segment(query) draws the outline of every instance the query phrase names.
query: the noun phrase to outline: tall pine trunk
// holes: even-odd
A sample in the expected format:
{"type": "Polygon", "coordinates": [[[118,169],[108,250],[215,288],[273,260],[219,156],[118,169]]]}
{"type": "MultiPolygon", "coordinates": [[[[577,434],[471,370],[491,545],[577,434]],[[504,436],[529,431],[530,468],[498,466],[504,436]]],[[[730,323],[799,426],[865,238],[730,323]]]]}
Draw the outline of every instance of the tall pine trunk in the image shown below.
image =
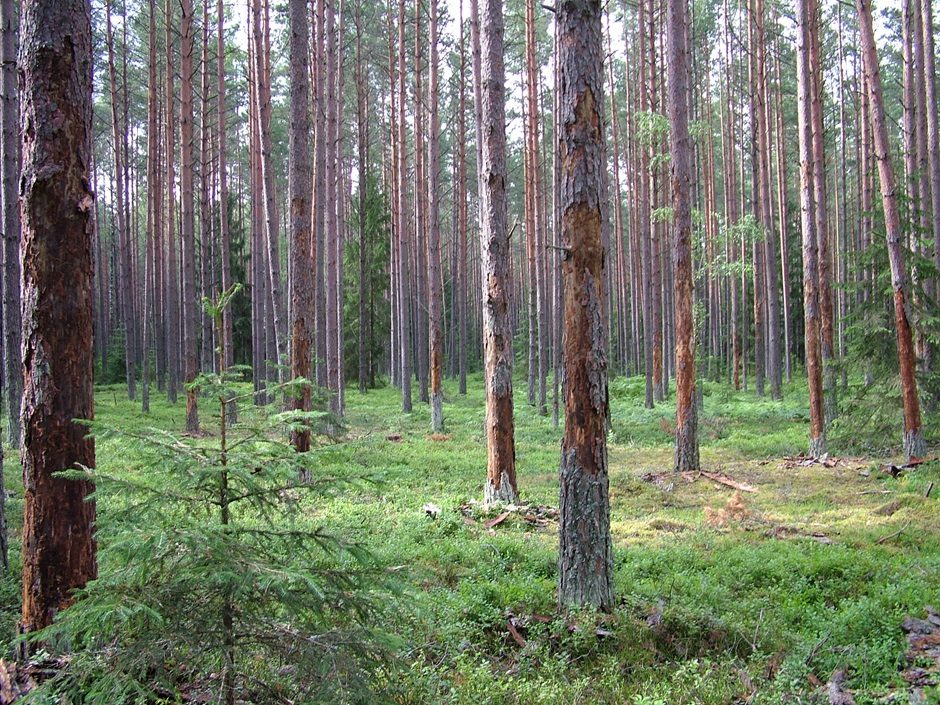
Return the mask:
{"type": "Polygon", "coordinates": [[[561,447],[559,523],[559,605],[587,605],[606,610],[613,606],[613,557],[610,524],[608,465],[606,441],[609,412],[607,382],[606,274],[605,249],[603,238],[602,203],[606,197],[603,103],[603,60],[600,0],[562,0],[556,7],[559,29],[560,111],[556,118],[562,163],[561,208],[564,283],[565,429],[561,447]]]}
{"type": "Polygon", "coordinates": [[[699,451],[697,433],[695,350],[695,331],[693,311],[693,287],[691,190],[691,180],[688,91],[688,55],[686,43],[687,0],[669,0],[667,7],[667,55],[666,59],[671,155],[673,218],[674,225],[673,256],[675,279],[674,311],[676,332],[675,358],[676,362],[676,414],[675,471],[697,471],[699,467],[699,451]]]}
{"type": "Polygon", "coordinates": [[[94,194],[90,190],[92,119],[92,49],[91,8],[88,0],[35,0],[22,4],[19,62],[23,167],[21,181],[24,386],[22,405],[24,490],[22,632],[32,632],[49,625],[56,614],[73,600],[73,591],[97,576],[93,530],[95,511],[91,482],[53,477],[59,471],[95,466],[95,447],[85,428],[74,419],[93,419],[93,274],[92,247],[94,194]]]}
{"type": "Polygon", "coordinates": [[[429,221],[427,250],[429,286],[428,290],[430,363],[429,368],[432,429],[436,432],[442,431],[444,422],[443,407],[443,297],[440,232],[440,187],[439,183],[440,161],[440,129],[438,109],[439,91],[438,0],[430,0],[429,133],[428,168],[428,193],[429,221]]]}
{"type": "Polygon", "coordinates": [[[509,314],[510,240],[507,225],[507,191],[504,44],[504,24],[502,0],[482,0],[480,29],[481,81],[481,125],[478,133],[482,136],[482,159],[480,166],[481,253],[483,309],[484,364],[486,402],[487,480],[484,489],[484,502],[515,502],[519,499],[516,482],[512,381],[513,351],[509,314]]]}
{"type": "Polygon", "coordinates": [[[923,434],[915,371],[915,359],[907,293],[907,281],[903,253],[903,237],[897,200],[881,83],[880,70],[874,35],[870,0],[857,0],[861,52],[865,74],[875,155],[881,186],[892,287],[904,418],[903,449],[908,459],[923,457],[926,450],[923,434]]]}
{"type": "MultiPolygon", "coordinates": [[[[309,98],[309,36],[307,10],[307,0],[289,0],[290,108],[289,153],[290,241],[290,277],[291,323],[290,354],[292,378],[310,380],[310,356],[313,327],[313,274],[309,259],[311,244],[311,208],[308,200],[311,194],[311,167],[310,163],[308,102],[309,98]]],[[[290,408],[305,412],[312,410],[311,385],[305,381],[300,389],[294,389],[290,408]]],[[[291,433],[291,443],[299,453],[310,449],[310,431],[305,427],[291,433]]]]}

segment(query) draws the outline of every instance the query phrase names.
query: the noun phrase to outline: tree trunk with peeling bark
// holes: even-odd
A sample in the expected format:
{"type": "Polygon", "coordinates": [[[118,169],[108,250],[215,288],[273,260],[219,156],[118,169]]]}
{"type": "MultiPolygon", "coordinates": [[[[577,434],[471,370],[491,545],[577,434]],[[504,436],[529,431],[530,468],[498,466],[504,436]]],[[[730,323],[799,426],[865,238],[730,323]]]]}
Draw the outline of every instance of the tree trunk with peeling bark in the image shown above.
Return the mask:
{"type": "Polygon", "coordinates": [[[673,243],[675,327],[676,331],[675,359],[676,363],[676,414],[675,471],[697,471],[699,467],[699,449],[697,435],[697,414],[695,392],[695,331],[693,311],[694,288],[693,284],[690,145],[688,105],[688,62],[686,40],[687,0],[669,0],[667,8],[667,55],[666,60],[670,132],[674,234],[673,243]]]}
{"type": "Polygon", "coordinates": [[[555,6],[559,25],[560,111],[556,119],[562,168],[561,199],[565,331],[563,342],[566,378],[565,432],[562,441],[560,473],[559,578],[558,601],[561,606],[587,605],[606,610],[613,606],[613,570],[606,435],[609,412],[607,388],[607,330],[605,318],[606,267],[601,204],[606,197],[603,105],[603,60],[600,0],[564,0],[555,6]]]}
{"type": "Polygon", "coordinates": [[[480,15],[481,92],[481,112],[482,158],[480,169],[481,250],[486,411],[487,471],[484,499],[486,503],[519,501],[516,481],[512,384],[513,350],[508,305],[510,270],[510,241],[507,223],[506,119],[505,113],[504,26],[502,0],[483,0],[480,15]]]}
{"type": "Polygon", "coordinates": [[[94,196],[90,181],[92,118],[92,51],[91,8],[88,0],[33,0],[22,5],[19,63],[23,165],[21,181],[22,219],[24,392],[22,402],[24,499],[22,632],[32,632],[49,625],[57,613],[69,605],[73,591],[96,577],[96,550],[93,532],[96,505],[88,498],[94,487],[90,482],[53,477],[59,471],[95,465],[95,443],[76,419],[93,419],[93,275],[92,248],[94,196]]]}
{"type": "Polygon", "coordinates": [[[907,293],[907,279],[904,262],[901,224],[895,189],[895,183],[881,83],[880,70],[874,35],[870,0],[857,0],[860,43],[868,96],[875,154],[881,186],[892,287],[904,417],[903,450],[908,458],[922,457],[926,452],[915,372],[915,359],[907,293]]]}

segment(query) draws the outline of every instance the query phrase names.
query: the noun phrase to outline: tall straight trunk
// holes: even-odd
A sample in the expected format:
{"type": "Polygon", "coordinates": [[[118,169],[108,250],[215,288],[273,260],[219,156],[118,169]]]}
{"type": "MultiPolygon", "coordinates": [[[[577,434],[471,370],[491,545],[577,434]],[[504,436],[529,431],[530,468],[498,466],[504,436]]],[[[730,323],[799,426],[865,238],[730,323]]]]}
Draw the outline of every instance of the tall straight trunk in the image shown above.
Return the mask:
{"type": "Polygon", "coordinates": [[[608,611],[613,605],[613,557],[610,524],[608,467],[606,439],[609,414],[607,382],[607,333],[605,321],[606,255],[603,240],[602,203],[606,197],[603,103],[603,57],[600,0],[563,0],[556,7],[560,41],[557,49],[562,74],[558,136],[563,167],[561,193],[565,333],[566,411],[560,463],[559,576],[558,601],[561,606],[591,606],[608,611]]]}
{"type": "Polygon", "coordinates": [[[124,142],[123,134],[125,129],[119,111],[119,99],[114,52],[114,36],[111,18],[111,4],[109,0],[106,4],[106,32],[112,137],[112,148],[114,175],[114,189],[117,230],[117,239],[119,250],[118,287],[122,324],[124,331],[124,345],[126,380],[130,400],[136,399],[133,335],[132,331],[133,317],[130,242],[126,217],[124,179],[125,174],[122,150],[124,142]]]}
{"type": "MultiPolygon", "coordinates": [[[[626,353],[628,335],[626,319],[626,304],[627,300],[626,289],[626,261],[624,249],[624,233],[620,160],[620,142],[618,112],[616,98],[616,87],[614,75],[614,61],[608,61],[609,94],[611,117],[611,127],[613,152],[612,158],[614,181],[614,228],[616,263],[616,283],[617,349],[616,362],[624,374],[627,370],[626,353]]],[[[607,40],[608,54],[612,54],[611,24],[608,7],[607,14],[608,35],[607,40]]],[[[610,314],[613,316],[613,306],[610,314]]]]}
{"type": "Polygon", "coordinates": [[[402,410],[408,414],[412,411],[411,377],[412,373],[410,300],[409,294],[409,227],[407,190],[406,186],[408,167],[405,109],[406,90],[405,85],[406,66],[405,41],[405,0],[399,0],[398,27],[398,150],[398,198],[399,226],[397,235],[398,253],[398,285],[397,300],[399,313],[398,322],[400,349],[400,379],[402,390],[402,410]]]}
{"type": "MultiPolygon", "coordinates": [[[[661,228],[659,223],[653,223],[650,217],[649,229],[650,245],[649,257],[650,267],[650,282],[652,353],[652,382],[654,399],[661,402],[665,399],[665,380],[663,358],[663,335],[664,331],[663,300],[663,266],[661,228]]],[[[648,70],[648,97],[647,109],[653,112],[658,111],[658,84],[659,74],[657,66],[657,31],[655,0],[648,0],[647,17],[649,63],[648,70]]],[[[655,166],[659,139],[653,137],[649,146],[649,157],[648,168],[651,172],[648,188],[646,192],[650,216],[658,204],[658,182],[659,168],[655,166]]]]}
{"type": "MultiPolygon", "coordinates": [[[[750,193],[753,215],[763,234],[767,233],[767,217],[762,196],[766,191],[765,184],[764,163],[760,138],[764,112],[762,102],[758,96],[760,92],[758,82],[755,22],[748,21],[749,36],[748,55],[748,65],[749,95],[748,102],[750,122],[749,135],[751,177],[751,188],[750,193]]],[[[753,347],[755,392],[759,397],[765,394],[766,330],[766,308],[765,263],[763,239],[755,238],[751,245],[752,265],[754,343],[753,347]]]]}
{"type": "MultiPolygon", "coordinates": [[[[307,11],[307,0],[289,0],[290,108],[289,155],[290,240],[290,269],[291,329],[290,348],[291,372],[294,379],[310,380],[310,356],[313,327],[313,274],[309,260],[311,245],[311,207],[308,199],[311,194],[311,172],[309,138],[309,35],[307,11]]],[[[310,384],[305,381],[299,389],[294,390],[291,402],[291,409],[306,412],[312,410],[312,393],[310,384]]],[[[310,446],[310,431],[306,427],[292,432],[291,443],[298,452],[306,452],[310,446]]]]}
{"type": "Polygon", "coordinates": [[[358,191],[358,314],[359,324],[357,344],[358,360],[358,383],[359,391],[364,393],[369,385],[369,358],[372,345],[367,346],[369,331],[366,292],[372,288],[366,281],[369,276],[367,251],[366,226],[367,190],[370,176],[369,171],[369,139],[367,115],[367,93],[368,87],[363,59],[361,2],[356,8],[356,58],[357,130],[358,171],[359,176],[358,191]]]}
{"type": "Polygon", "coordinates": [[[904,418],[903,451],[908,458],[923,457],[926,450],[923,434],[915,371],[915,360],[911,327],[906,298],[907,278],[904,263],[901,227],[882,91],[879,63],[875,43],[870,0],[857,0],[860,46],[867,88],[875,154],[881,186],[893,296],[904,418]]]}
{"type": "Polygon", "coordinates": [[[278,245],[278,221],[276,209],[275,181],[272,150],[271,129],[271,98],[270,83],[271,77],[265,49],[267,42],[266,27],[262,30],[262,13],[267,14],[267,1],[262,12],[261,0],[252,0],[252,31],[254,42],[255,86],[255,98],[257,102],[258,137],[260,146],[260,164],[264,214],[263,230],[267,260],[267,286],[269,293],[277,362],[281,362],[285,358],[287,349],[283,341],[283,300],[281,289],[280,259],[278,245]]]}
{"type": "Polygon", "coordinates": [[[162,228],[162,208],[161,185],[159,181],[159,148],[157,82],[156,13],[155,0],[149,0],[148,27],[148,168],[147,178],[148,192],[147,204],[148,210],[145,258],[145,271],[143,315],[141,324],[143,328],[141,395],[143,413],[149,413],[150,359],[152,317],[155,306],[155,288],[151,283],[155,276],[154,264],[159,252],[156,248],[161,239],[157,234],[162,228]]]}
{"type": "Polygon", "coordinates": [[[339,136],[337,83],[336,79],[338,62],[337,50],[335,3],[331,1],[325,5],[324,35],[326,56],[325,99],[323,107],[326,113],[326,146],[324,175],[326,184],[325,217],[324,227],[325,233],[326,325],[326,350],[327,386],[330,391],[330,410],[335,414],[340,414],[340,379],[338,339],[340,327],[340,316],[338,308],[337,269],[337,240],[340,236],[338,219],[340,167],[337,145],[339,136]]]}
{"type": "MultiPolygon", "coordinates": [[[[20,256],[20,206],[18,190],[20,159],[16,63],[17,43],[16,8],[15,0],[0,0],[0,72],[2,76],[2,96],[0,100],[0,128],[2,132],[0,143],[0,199],[2,203],[3,261],[2,300],[2,348],[4,363],[3,373],[7,405],[8,441],[13,448],[20,447],[20,406],[23,384],[21,364],[20,256]]],[[[103,348],[107,350],[107,342],[102,340],[103,348]]]]}
{"type": "Polygon", "coordinates": [[[780,353],[780,307],[778,295],[779,283],[776,239],[774,234],[771,199],[771,156],[769,90],[769,74],[767,58],[767,40],[765,30],[765,8],[763,0],[754,0],[753,8],[757,82],[756,101],[758,164],[758,194],[764,234],[763,250],[767,330],[766,346],[767,350],[767,374],[769,378],[772,398],[778,400],[782,398],[781,386],[782,376],[780,353]]]}
{"type": "Polygon", "coordinates": [[[165,327],[167,367],[167,395],[171,404],[175,404],[177,396],[180,364],[180,310],[177,257],[177,230],[175,212],[176,199],[175,190],[176,177],[175,164],[175,91],[173,51],[174,30],[172,21],[174,0],[166,0],[165,11],[166,24],[165,45],[166,60],[165,121],[165,159],[167,196],[166,201],[167,218],[165,231],[166,251],[165,286],[166,292],[166,323],[165,327]]]}
{"type": "Polygon", "coordinates": [[[311,244],[311,257],[315,273],[315,299],[316,371],[317,385],[322,388],[327,386],[326,287],[325,267],[326,257],[326,213],[330,201],[327,197],[326,166],[327,143],[326,126],[326,83],[325,0],[314,0],[315,6],[313,75],[314,79],[314,131],[315,137],[313,215],[312,219],[314,234],[311,244]]]}
{"type": "Polygon", "coordinates": [[[797,52],[798,130],[800,157],[800,194],[803,262],[804,316],[804,332],[806,367],[809,391],[810,415],[810,455],[817,458],[826,452],[826,428],[823,405],[822,367],[820,333],[819,278],[816,207],[814,182],[813,117],[811,104],[813,100],[811,49],[812,0],[797,0],[797,52]]]}
{"type": "MultiPolygon", "coordinates": [[[[217,83],[218,155],[219,231],[221,263],[221,281],[223,293],[229,291],[232,286],[231,259],[231,242],[229,224],[229,195],[227,165],[226,76],[225,45],[225,7],[224,0],[217,0],[217,83]]],[[[225,370],[234,364],[233,322],[231,307],[223,309],[221,334],[225,370]]],[[[228,417],[234,421],[235,405],[231,405],[228,411],[228,417]]]]}
{"type": "Polygon", "coordinates": [[[457,346],[459,393],[464,396],[467,392],[467,323],[468,309],[467,300],[470,289],[467,271],[468,265],[468,246],[467,242],[468,218],[467,188],[466,141],[466,80],[465,76],[466,64],[463,13],[463,2],[460,2],[459,18],[460,30],[459,57],[459,96],[457,154],[458,166],[457,195],[458,241],[457,268],[454,284],[458,323],[457,328],[457,346]]]}
{"type": "Polygon", "coordinates": [[[23,533],[23,597],[20,630],[27,633],[46,627],[73,600],[73,591],[96,577],[95,512],[91,481],[56,478],[56,472],[95,465],[95,446],[85,427],[74,420],[93,418],[93,274],[92,251],[94,194],[90,190],[92,127],[92,48],[91,7],[88,0],[35,0],[22,5],[18,68],[20,89],[23,169],[20,182],[22,224],[23,358],[24,388],[22,401],[24,504],[23,533]]]}
{"type": "MultiPolygon", "coordinates": [[[[212,177],[213,154],[212,123],[210,115],[211,104],[210,97],[209,12],[210,2],[203,2],[201,37],[202,41],[201,78],[200,139],[200,164],[199,168],[200,190],[199,202],[200,208],[199,224],[200,260],[200,300],[213,300],[212,262],[214,229],[210,211],[211,207],[210,196],[212,177]]],[[[199,368],[205,370],[213,370],[215,361],[213,341],[213,331],[211,315],[201,306],[197,306],[200,322],[199,346],[199,368]]]]}
{"type": "Polygon", "coordinates": [[[504,44],[504,20],[501,0],[483,0],[480,34],[482,109],[482,161],[480,165],[481,258],[482,278],[487,454],[487,479],[484,489],[484,502],[515,502],[519,499],[516,482],[512,380],[513,352],[507,295],[509,291],[511,243],[507,226],[507,192],[504,44]]]}
{"type": "Polygon", "coordinates": [[[792,357],[789,270],[787,237],[788,227],[788,215],[786,189],[786,179],[787,175],[784,124],[782,101],[783,88],[781,75],[779,42],[775,48],[775,70],[777,89],[775,93],[775,106],[777,181],[778,218],[783,310],[783,330],[786,382],[792,382],[792,357]]]}
{"type": "Polygon", "coordinates": [[[675,470],[682,472],[699,470],[699,451],[697,435],[697,420],[695,358],[695,331],[693,311],[693,274],[692,251],[691,180],[688,91],[688,55],[686,43],[687,0],[669,0],[667,7],[667,52],[666,61],[670,131],[674,236],[673,243],[673,259],[675,278],[674,310],[676,331],[675,359],[676,363],[676,411],[675,470]]]}
{"type": "MultiPolygon", "coordinates": [[[[640,242],[640,259],[642,263],[643,319],[645,385],[645,408],[654,408],[654,351],[655,341],[653,309],[653,287],[651,231],[651,200],[650,158],[651,148],[644,144],[640,149],[640,174],[638,194],[638,238],[640,242]]],[[[647,32],[647,25],[652,21],[646,16],[647,6],[646,0],[640,0],[638,7],[640,46],[640,74],[645,79],[649,56],[647,45],[651,32],[647,32]]],[[[643,114],[651,109],[650,84],[641,87],[640,110],[643,114]]]]}
{"type": "Polygon", "coordinates": [[[439,93],[438,0],[430,0],[430,19],[429,112],[428,189],[429,220],[427,252],[429,285],[428,307],[429,313],[430,388],[432,429],[437,432],[442,431],[444,423],[442,378],[443,374],[443,297],[440,232],[440,187],[439,183],[440,161],[440,129],[438,109],[439,93]]]}
{"type": "Polygon", "coordinates": [[[534,381],[531,392],[532,404],[537,401],[539,414],[546,415],[545,364],[545,337],[543,329],[543,288],[541,260],[544,256],[541,244],[543,223],[541,209],[539,167],[539,128],[538,73],[536,60],[535,0],[526,0],[526,99],[527,133],[528,172],[526,176],[530,215],[526,230],[529,262],[530,311],[530,327],[530,364],[534,368],[529,375],[534,381]]]}
{"type": "Polygon", "coordinates": [[[414,124],[415,146],[414,200],[415,204],[414,255],[414,279],[417,295],[414,300],[415,340],[417,353],[415,357],[419,396],[421,402],[428,402],[429,343],[428,339],[429,323],[427,298],[429,294],[428,283],[427,243],[428,235],[427,167],[425,143],[425,101],[423,93],[423,55],[422,32],[423,0],[414,0],[415,16],[414,75],[414,124]]]}
{"type": "MultiPolygon", "coordinates": [[[[936,74],[935,49],[933,33],[933,21],[932,2],[928,0],[920,0],[924,58],[923,74],[925,78],[925,89],[927,132],[927,143],[932,215],[930,223],[934,242],[934,265],[940,270],[940,121],[938,121],[938,102],[935,78],[936,74]]],[[[935,296],[940,293],[940,282],[934,282],[935,296]]]]}
{"type": "Polygon", "coordinates": [[[188,433],[197,433],[199,429],[197,390],[193,384],[198,373],[196,290],[195,261],[195,208],[193,186],[193,63],[194,41],[193,10],[192,0],[180,0],[181,16],[180,36],[181,66],[181,101],[180,105],[181,169],[180,179],[181,195],[182,285],[184,380],[186,387],[186,429],[188,433]]]}
{"type": "Polygon", "coordinates": [[[829,245],[828,204],[827,198],[823,114],[823,81],[819,32],[819,9],[816,0],[809,0],[810,24],[810,78],[813,93],[811,101],[815,211],[819,274],[819,299],[821,350],[823,366],[824,410],[827,425],[838,413],[836,394],[837,386],[835,361],[831,258],[829,245]]]}

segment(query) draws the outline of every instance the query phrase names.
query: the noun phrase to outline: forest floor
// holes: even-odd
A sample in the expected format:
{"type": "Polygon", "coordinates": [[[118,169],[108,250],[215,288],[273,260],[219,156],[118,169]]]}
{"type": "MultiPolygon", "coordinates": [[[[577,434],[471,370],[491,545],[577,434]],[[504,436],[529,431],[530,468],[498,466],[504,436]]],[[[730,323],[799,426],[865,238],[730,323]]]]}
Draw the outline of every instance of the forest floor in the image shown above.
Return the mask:
{"type": "MultiPolygon", "coordinates": [[[[611,615],[559,613],[555,604],[559,430],[526,403],[524,383],[516,383],[516,440],[518,480],[523,506],[507,512],[480,507],[485,468],[482,379],[475,375],[465,398],[447,382],[444,435],[429,433],[429,407],[416,401],[414,414],[401,414],[399,394],[391,389],[347,393],[348,423],[343,439],[319,450],[322,472],[381,474],[380,484],[340,491],[305,510],[310,524],[358,539],[386,565],[395,567],[406,588],[383,628],[401,638],[400,664],[381,683],[397,703],[558,703],[631,703],[641,705],[828,702],[844,688],[859,703],[940,703],[940,688],[918,686],[911,697],[912,666],[930,667],[930,659],[908,663],[904,619],[925,617],[927,606],[940,607],[940,486],[940,462],[927,462],[893,476],[884,466],[899,459],[877,448],[891,447],[866,402],[854,401],[833,432],[835,453],[824,463],[804,461],[799,454],[806,446],[805,386],[786,385],[782,403],[706,383],[701,428],[703,475],[672,474],[671,404],[643,409],[641,378],[611,381],[610,487],[617,607],[611,615]]],[[[181,430],[184,404],[170,407],[154,394],[154,411],[145,419],[119,387],[98,389],[97,417],[109,425],[181,430]]],[[[22,493],[16,457],[7,452],[6,471],[15,555],[22,493]]],[[[0,584],[5,631],[15,619],[18,586],[15,569],[0,584]]],[[[112,441],[98,443],[98,465],[116,470],[126,459],[112,441]]]]}

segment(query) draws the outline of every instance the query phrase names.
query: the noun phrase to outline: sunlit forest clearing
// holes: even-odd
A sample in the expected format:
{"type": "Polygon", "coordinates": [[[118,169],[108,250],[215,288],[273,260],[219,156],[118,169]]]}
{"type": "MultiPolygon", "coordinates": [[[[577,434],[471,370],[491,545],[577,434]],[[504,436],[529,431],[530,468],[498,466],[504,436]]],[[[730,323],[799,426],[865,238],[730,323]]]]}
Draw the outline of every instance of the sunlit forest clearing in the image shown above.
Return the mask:
{"type": "Polygon", "coordinates": [[[0,0],[0,705],[319,705],[323,704],[940,705],[940,355],[940,127],[933,0],[806,0],[244,0],[0,0]]]}
{"type": "MultiPolygon", "coordinates": [[[[403,415],[396,389],[350,392],[343,438],[316,443],[317,474],[353,482],[314,500],[299,497],[287,512],[293,527],[355,537],[394,578],[375,624],[400,658],[377,678],[386,696],[403,703],[672,703],[795,702],[818,691],[836,670],[848,672],[857,703],[883,702],[892,694],[906,701],[912,667],[903,622],[908,617],[926,618],[925,606],[939,603],[940,540],[933,485],[940,482],[940,463],[928,462],[893,477],[884,466],[903,461],[878,446],[879,428],[863,404],[841,424],[832,457],[815,463],[802,456],[806,434],[805,384],[786,387],[786,402],[761,401],[718,384],[706,383],[702,416],[702,471],[745,487],[743,492],[703,476],[674,474],[670,403],[642,410],[643,378],[621,378],[611,383],[610,490],[617,604],[610,614],[557,612],[554,593],[557,573],[558,432],[549,419],[529,412],[519,391],[516,433],[521,508],[486,508],[480,504],[484,458],[482,379],[472,376],[466,398],[446,384],[448,422],[444,434],[430,434],[427,407],[403,415]],[[863,443],[853,428],[870,424],[863,443]]],[[[96,389],[99,423],[129,433],[180,432],[182,407],[155,401],[150,415],[141,417],[120,386],[96,389]]],[[[131,444],[119,436],[98,442],[98,467],[105,473],[161,472],[160,467],[142,467],[131,444]]],[[[18,617],[16,567],[20,489],[9,481],[14,564],[2,587],[7,598],[3,624],[9,634],[18,617]]],[[[98,498],[103,574],[120,553],[108,552],[109,516],[125,503],[121,492],[98,498]]],[[[257,426],[266,415],[249,407],[231,433],[257,426]]],[[[200,443],[218,442],[218,420],[206,417],[200,443]]],[[[206,683],[190,685],[194,697],[206,683]]],[[[249,678],[245,701],[253,703],[249,678]]]]}

